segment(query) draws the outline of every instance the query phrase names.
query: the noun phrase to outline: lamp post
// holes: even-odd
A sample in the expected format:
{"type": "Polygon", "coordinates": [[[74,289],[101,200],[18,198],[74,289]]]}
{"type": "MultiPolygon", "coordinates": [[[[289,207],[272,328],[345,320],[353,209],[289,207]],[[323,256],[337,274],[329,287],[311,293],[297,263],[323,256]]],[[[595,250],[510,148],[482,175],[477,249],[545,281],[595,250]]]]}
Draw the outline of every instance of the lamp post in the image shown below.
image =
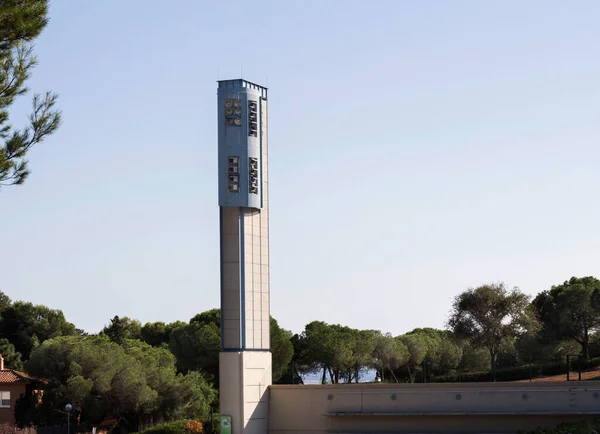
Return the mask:
{"type": "Polygon", "coordinates": [[[70,434],[70,413],[72,409],[72,405],[70,404],[66,404],[65,409],[67,413],[68,426],[67,429],[67,434],[70,434]]]}

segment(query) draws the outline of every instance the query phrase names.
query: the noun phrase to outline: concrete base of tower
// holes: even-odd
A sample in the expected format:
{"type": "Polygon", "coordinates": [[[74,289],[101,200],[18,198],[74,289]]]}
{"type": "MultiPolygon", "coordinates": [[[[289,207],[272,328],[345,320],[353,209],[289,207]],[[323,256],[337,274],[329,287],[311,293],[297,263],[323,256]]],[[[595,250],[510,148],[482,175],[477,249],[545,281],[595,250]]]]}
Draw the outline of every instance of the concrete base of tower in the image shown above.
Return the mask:
{"type": "Polygon", "coordinates": [[[269,387],[272,383],[272,354],[267,351],[243,351],[241,352],[221,352],[219,360],[220,394],[220,416],[231,416],[232,428],[232,434],[268,434],[269,387]]]}

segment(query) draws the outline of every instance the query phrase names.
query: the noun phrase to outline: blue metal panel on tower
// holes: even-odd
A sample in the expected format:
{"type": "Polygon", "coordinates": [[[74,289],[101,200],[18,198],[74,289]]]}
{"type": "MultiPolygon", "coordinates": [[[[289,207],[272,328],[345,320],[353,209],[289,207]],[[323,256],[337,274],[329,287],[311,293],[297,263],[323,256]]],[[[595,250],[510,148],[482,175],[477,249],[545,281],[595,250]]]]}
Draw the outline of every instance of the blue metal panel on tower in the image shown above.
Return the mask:
{"type": "Polygon", "coordinates": [[[267,97],[267,89],[245,80],[231,80],[219,81],[218,94],[218,166],[219,188],[219,206],[246,207],[260,209],[262,202],[262,184],[261,180],[262,154],[262,140],[261,109],[262,103],[267,97]]]}

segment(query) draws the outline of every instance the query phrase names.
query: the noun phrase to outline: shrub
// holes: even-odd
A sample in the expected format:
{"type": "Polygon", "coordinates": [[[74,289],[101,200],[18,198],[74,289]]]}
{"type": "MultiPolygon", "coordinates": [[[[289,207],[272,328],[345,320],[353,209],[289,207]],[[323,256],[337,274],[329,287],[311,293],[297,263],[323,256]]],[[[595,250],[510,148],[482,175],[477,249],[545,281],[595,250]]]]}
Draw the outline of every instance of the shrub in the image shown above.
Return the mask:
{"type": "Polygon", "coordinates": [[[540,427],[530,431],[519,431],[519,434],[597,434],[600,430],[600,419],[598,418],[589,421],[570,423],[562,423],[558,425],[550,427],[540,427]]]}
{"type": "Polygon", "coordinates": [[[186,427],[189,434],[202,434],[203,432],[203,425],[201,422],[194,420],[189,420],[186,427]]]}
{"type": "MultiPolygon", "coordinates": [[[[526,365],[512,368],[500,369],[496,370],[496,381],[503,382],[526,380],[530,378],[537,378],[562,374],[566,374],[566,363],[558,363],[526,365]]],[[[493,381],[492,373],[489,370],[480,372],[466,373],[462,375],[462,382],[486,382],[493,381]]],[[[582,360],[581,366],[582,370],[594,368],[600,366],[600,358],[593,358],[595,359],[582,360]]],[[[446,375],[432,378],[432,382],[458,382],[458,375],[446,375]]],[[[572,360],[571,371],[578,370],[577,360],[572,360]]]]}
{"type": "Polygon", "coordinates": [[[139,432],[138,434],[204,434],[203,425],[200,421],[195,420],[179,420],[170,422],[157,425],[139,432]]]}

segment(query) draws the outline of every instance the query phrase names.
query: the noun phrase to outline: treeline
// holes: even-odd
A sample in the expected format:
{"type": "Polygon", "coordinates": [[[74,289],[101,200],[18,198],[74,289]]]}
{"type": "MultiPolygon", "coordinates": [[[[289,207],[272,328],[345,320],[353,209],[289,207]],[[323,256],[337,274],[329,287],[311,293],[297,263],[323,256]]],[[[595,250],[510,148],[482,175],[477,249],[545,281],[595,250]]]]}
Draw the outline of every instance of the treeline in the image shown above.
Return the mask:
{"type": "MultiPolygon", "coordinates": [[[[24,371],[33,376],[48,381],[40,404],[38,395],[25,396],[18,400],[15,410],[18,426],[59,426],[65,423],[64,407],[68,403],[74,407],[71,415],[77,430],[88,432],[107,418],[119,418],[127,431],[136,431],[162,422],[180,420],[197,420],[205,423],[210,419],[211,408],[218,411],[218,360],[220,348],[220,310],[215,309],[196,315],[188,322],[177,321],[173,323],[153,322],[142,325],[138,320],[116,316],[98,334],[88,334],[66,320],[62,311],[31,303],[19,301],[12,302],[5,294],[0,292],[0,354],[4,356],[5,368],[24,371]]],[[[288,367],[292,355],[291,333],[280,328],[275,319],[271,318],[273,373],[275,379],[288,367]]]]}
{"type": "MultiPolygon", "coordinates": [[[[74,420],[80,429],[87,430],[109,417],[120,417],[131,432],[162,422],[189,419],[208,421],[211,407],[218,411],[218,360],[220,348],[220,310],[214,309],[195,315],[190,321],[141,323],[133,318],[115,316],[98,334],[88,334],[67,321],[61,311],[20,301],[13,302],[0,292],[0,349],[7,368],[26,371],[31,375],[49,380],[41,405],[32,399],[20,399],[15,412],[20,425],[50,426],[63,424],[65,416],[60,410],[68,403],[72,404],[74,420]]],[[[596,333],[600,325],[600,281],[592,276],[572,279],[530,298],[517,289],[508,289],[504,284],[491,284],[469,289],[454,298],[445,330],[419,328],[398,336],[375,330],[357,330],[349,327],[317,321],[310,322],[299,335],[283,329],[271,318],[271,350],[273,354],[273,378],[276,383],[302,383],[308,374],[318,375],[321,382],[348,383],[360,381],[362,372],[375,370],[380,381],[398,382],[451,381],[470,378],[479,381],[493,380],[497,369],[513,369],[523,374],[524,367],[539,364],[563,363],[567,354],[581,354],[585,359],[600,355],[600,340],[596,333]]],[[[503,373],[499,379],[518,379],[503,373]]]]}
{"type": "MultiPolygon", "coordinates": [[[[580,354],[584,360],[600,354],[600,338],[596,333],[600,326],[600,281],[594,277],[574,278],[542,292],[532,299],[517,288],[509,289],[502,283],[485,285],[469,289],[454,298],[446,330],[419,328],[397,337],[374,330],[358,330],[317,321],[308,324],[303,332],[292,337],[294,355],[285,381],[302,382],[302,377],[309,373],[320,373],[322,382],[357,382],[361,371],[376,368],[378,380],[398,382],[433,381],[458,381],[462,380],[487,381],[495,380],[498,369],[514,371],[502,375],[503,379],[523,379],[535,372],[542,372],[545,365],[547,374],[563,372],[566,355],[580,354]],[[540,369],[532,369],[533,364],[539,365],[540,369]]],[[[598,365],[600,361],[588,362],[582,366],[598,365]]]]}

